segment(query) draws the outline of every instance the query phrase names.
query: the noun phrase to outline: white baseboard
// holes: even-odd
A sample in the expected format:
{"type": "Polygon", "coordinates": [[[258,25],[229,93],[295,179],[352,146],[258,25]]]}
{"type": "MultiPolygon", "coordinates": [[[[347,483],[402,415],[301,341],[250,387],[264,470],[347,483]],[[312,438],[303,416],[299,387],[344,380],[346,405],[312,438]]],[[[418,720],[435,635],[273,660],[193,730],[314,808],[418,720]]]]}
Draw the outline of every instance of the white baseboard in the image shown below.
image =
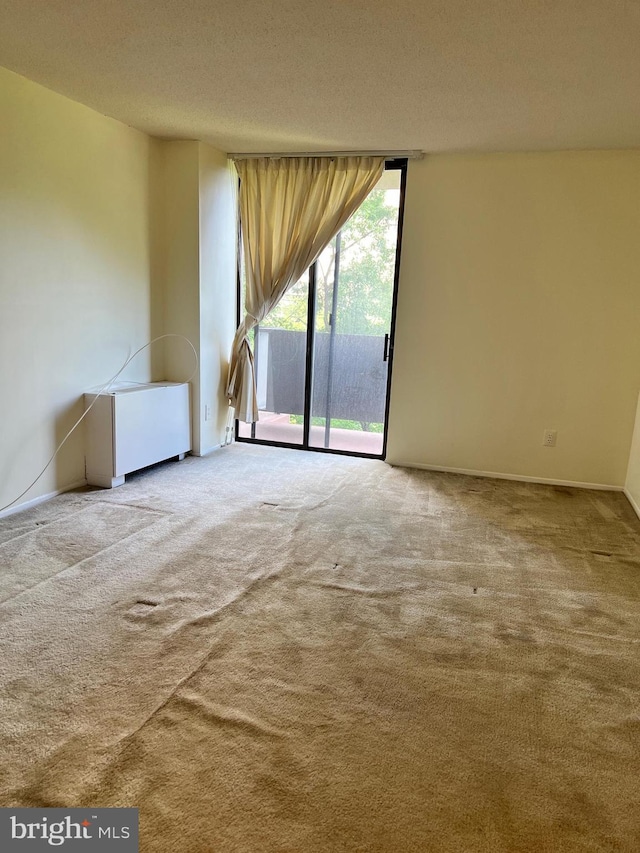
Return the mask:
{"type": "Polygon", "coordinates": [[[87,480],[83,479],[62,488],[10,507],[0,512],[0,518],[6,517],[33,507],[39,504],[47,501],[61,494],[87,485],[87,480]]]}
{"type": "Polygon", "coordinates": [[[220,444],[217,444],[210,447],[203,449],[199,452],[191,451],[191,455],[199,457],[203,457],[208,455],[213,452],[220,449],[224,445],[220,444]]]}
{"type": "Polygon", "coordinates": [[[533,477],[522,475],[464,469],[418,463],[405,462],[407,463],[389,463],[396,467],[407,467],[438,472],[460,474],[469,476],[500,479],[527,482],[540,484],[597,490],[616,491],[624,491],[624,487],[612,485],[588,483],[583,482],[533,477]]]}
{"type": "Polygon", "coordinates": [[[640,507],[634,498],[628,490],[625,487],[623,490],[625,496],[629,502],[638,517],[640,518],[640,507]]]}

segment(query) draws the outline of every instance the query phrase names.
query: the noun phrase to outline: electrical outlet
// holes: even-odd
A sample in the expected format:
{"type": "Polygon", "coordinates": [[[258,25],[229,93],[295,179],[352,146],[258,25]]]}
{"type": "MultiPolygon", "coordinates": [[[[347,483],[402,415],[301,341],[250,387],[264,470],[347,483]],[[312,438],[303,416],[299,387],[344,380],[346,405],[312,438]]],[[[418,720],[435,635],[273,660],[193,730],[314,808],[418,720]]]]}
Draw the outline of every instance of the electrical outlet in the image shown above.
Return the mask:
{"type": "Polygon", "coordinates": [[[205,403],[204,410],[204,419],[205,421],[209,421],[211,417],[211,409],[209,405],[205,403]]]}
{"type": "Polygon", "coordinates": [[[556,446],[557,435],[557,431],[548,429],[544,433],[543,446],[548,447],[552,447],[556,446]]]}

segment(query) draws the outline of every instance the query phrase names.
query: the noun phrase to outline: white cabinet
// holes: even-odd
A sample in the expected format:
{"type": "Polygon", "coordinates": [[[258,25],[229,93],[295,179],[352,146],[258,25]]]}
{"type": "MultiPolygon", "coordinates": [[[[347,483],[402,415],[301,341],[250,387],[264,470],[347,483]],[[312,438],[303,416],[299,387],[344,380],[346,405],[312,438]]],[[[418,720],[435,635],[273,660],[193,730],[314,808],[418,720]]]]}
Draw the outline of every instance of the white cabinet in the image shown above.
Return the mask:
{"type": "Polygon", "coordinates": [[[96,400],[86,417],[87,450],[86,457],[86,476],[88,484],[109,488],[123,484],[126,474],[172,457],[182,458],[191,448],[190,404],[188,383],[157,382],[116,388],[101,394],[85,394],[85,409],[96,400]]]}

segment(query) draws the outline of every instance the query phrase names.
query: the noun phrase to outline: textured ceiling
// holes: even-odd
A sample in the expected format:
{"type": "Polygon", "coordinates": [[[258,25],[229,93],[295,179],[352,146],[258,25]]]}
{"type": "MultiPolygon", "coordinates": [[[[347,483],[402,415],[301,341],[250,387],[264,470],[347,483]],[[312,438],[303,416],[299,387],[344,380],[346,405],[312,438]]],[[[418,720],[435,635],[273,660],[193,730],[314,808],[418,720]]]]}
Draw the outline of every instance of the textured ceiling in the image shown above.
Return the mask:
{"type": "Polygon", "coordinates": [[[640,147],[640,0],[303,0],[31,0],[0,0],[0,64],[123,122],[160,137],[202,139],[227,152],[418,149],[436,151],[640,147]]]}

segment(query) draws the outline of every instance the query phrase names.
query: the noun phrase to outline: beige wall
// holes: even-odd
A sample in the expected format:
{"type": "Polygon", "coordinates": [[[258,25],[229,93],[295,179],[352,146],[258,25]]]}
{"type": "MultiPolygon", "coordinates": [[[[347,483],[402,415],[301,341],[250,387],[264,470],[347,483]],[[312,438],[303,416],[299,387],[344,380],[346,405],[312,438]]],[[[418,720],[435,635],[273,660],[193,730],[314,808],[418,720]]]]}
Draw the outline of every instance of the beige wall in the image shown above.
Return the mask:
{"type": "Polygon", "coordinates": [[[625,487],[626,493],[639,516],[640,514],[640,399],[639,397],[636,416],[635,425],[625,487]]]}
{"type": "Polygon", "coordinates": [[[409,165],[387,461],[396,464],[415,464],[620,486],[625,483],[640,377],[640,239],[640,151],[479,155],[435,155],[409,165]],[[542,440],[546,427],[559,431],[556,448],[544,448],[542,440]]]}
{"type": "MultiPolygon", "coordinates": [[[[183,334],[194,344],[199,360],[198,370],[192,381],[192,416],[193,452],[201,456],[224,442],[227,411],[224,389],[228,356],[235,328],[236,246],[236,182],[226,155],[196,141],[160,142],[162,164],[160,175],[163,217],[160,265],[164,282],[163,295],[165,332],[183,334]]],[[[183,340],[166,340],[164,345],[166,378],[180,382],[192,374],[194,366],[192,350],[183,340]]]]}
{"type": "MultiPolygon", "coordinates": [[[[154,289],[151,242],[150,196],[158,146],[146,136],[0,68],[0,321],[0,507],[15,497],[37,475],[66,431],[82,411],[81,397],[84,390],[106,382],[128,356],[160,328],[151,306],[154,289]]],[[[50,470],[21,503],[84,479],[84,447],[82,429],[73,436],[50,470]]],[[[127,371],[126,378],[143,381],[151,376],[148,350],[127,371]]]]}
{"type": "Polygon", "coordinates": [[[201,423],[201,449],[203,453],[225,442],[228,408],[225,392],[229,357],[236,326],[237,175],[226,155],[200,142],[199,147],[200,220],[200,309],[202,414],[205,405],[209,407],[209,417],[201,423]]]}
{"type": "MultiPolygon", "coordinates": [[[[182,335],[190,340],[200,358],[199,321],[199,178],[198,143],[187,141],[161,142],[161,168],[159,177],[163,210],[160,268],[163,279],[163,312],[165,333],[182,335]]],[[[168,339],[163,344],[164,355],[164,378],[173,381],[184,381],[191,377],[195,368],[193,352],[186,342],[179,339],[168,339]]],[[[191,390],[192,418],[192,437],[194,452],[200,452],[200,380],[199,368],[192,379],[191,390]]]]}

